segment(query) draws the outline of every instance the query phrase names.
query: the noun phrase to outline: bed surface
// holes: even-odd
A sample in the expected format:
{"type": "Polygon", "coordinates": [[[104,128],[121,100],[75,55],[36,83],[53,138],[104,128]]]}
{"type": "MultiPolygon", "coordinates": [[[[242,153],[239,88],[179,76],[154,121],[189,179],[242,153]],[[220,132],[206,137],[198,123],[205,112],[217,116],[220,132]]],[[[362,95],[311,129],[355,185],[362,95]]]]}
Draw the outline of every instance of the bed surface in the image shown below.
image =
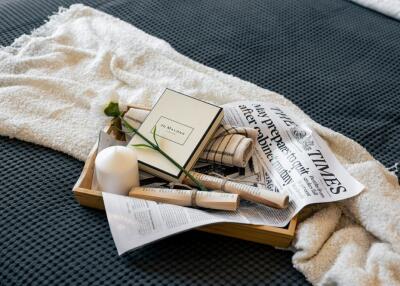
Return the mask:
{"type": "MultiPolygon", "coordinates": [[[[298,105],[316,121],[348,136],[359,142],[387,167],[400,161],[400,22],[343,0],[233,1],[226,0],[212,1],[97,0],[93,1],[80,1],[124,20],[151,34],[166,40],[180,52],[199,62],[282,94],[298,105]]],[[[256,244],[194,231],[175,236],[149,246],[123,257],[118,258],[104,213],[81,207],[74,200],[71,190],[81,171],[83,163],[61,153],[17,140],[0,137],[0,285],[73,285],[78,284],[143,285],[307,285],[304,277],[291,266],[291,253],[256,244]]],[[[17,37],[41,25],[47,16],[57,11],[58,6],[67,6],[78,1],[8,0],[0,2],[0,45],[8,45],[17,37]]]]}

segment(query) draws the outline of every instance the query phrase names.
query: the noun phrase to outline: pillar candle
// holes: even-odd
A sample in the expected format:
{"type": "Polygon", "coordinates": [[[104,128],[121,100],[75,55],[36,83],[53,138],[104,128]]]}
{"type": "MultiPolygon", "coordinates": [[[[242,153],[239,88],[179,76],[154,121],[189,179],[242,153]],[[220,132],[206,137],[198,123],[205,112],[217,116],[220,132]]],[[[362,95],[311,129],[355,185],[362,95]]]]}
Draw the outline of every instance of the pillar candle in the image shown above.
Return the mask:
{"type": "Polygon", "coordinates": [[[107,148],[106,148],[97,154],[95,161],[95,168],[96,176],[99,186],[102,191],[123,195],[128,195],[129,190],[133,187],[139,186],[139,172],[136,152],[132,148],[121,146],[112,146],[107,148]]]}

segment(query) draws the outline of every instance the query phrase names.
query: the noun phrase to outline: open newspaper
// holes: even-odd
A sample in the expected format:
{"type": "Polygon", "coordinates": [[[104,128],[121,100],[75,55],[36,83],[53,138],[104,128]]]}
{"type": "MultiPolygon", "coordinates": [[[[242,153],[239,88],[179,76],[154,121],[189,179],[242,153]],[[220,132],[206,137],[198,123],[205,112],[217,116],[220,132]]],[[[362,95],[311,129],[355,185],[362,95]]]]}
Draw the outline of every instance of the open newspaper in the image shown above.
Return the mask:
{"type": "MultiPolygon", "coordinates": [[[[197,209],[160,203],[106,193],[102,193],[112,235],[120,255],[126,252],[171,235],[191,229],[210,224],[225,222],[285,227],[301,209],[310,204],[331,202],[345,199],[355,196],[363,190],[364,186],[352,177],[337,160],[328,146],[317,133],[297,119],[281,106],[259,102],[243,101],[224,105],[224,123],[234,126],[247,126],[258,130],[258,142],[256,150],[248,167],[242,170],[220,167],[219,174],[248,182],[253,180],[253,185],[263,188],[267,192],[278,192],[287,193],[290,198],[289,208],[285,209],[275,209],[264,205],[243,201],[236,212],[197,209]]],[[[166,182],[158,182],[156,178],[148,175],[142,181],[150,180],[150,186],[164,186],[166,182]]],[[[204,173],[215,171],[213,166],[199,164],[196,168],[204,173]]]]}

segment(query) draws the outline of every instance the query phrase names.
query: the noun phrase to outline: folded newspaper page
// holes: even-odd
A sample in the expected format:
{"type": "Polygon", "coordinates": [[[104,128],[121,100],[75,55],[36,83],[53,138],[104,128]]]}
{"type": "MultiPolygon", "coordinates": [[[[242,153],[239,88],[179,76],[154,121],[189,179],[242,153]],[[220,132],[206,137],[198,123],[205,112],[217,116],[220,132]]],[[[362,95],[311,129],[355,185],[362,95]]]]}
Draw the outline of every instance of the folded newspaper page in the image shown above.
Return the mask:
{"type": "MultiPolygon", "coordinates": [[[[280,227],[286,226],[290,221],[301,209],[310,204],[331,202],[345,199],[355,196],[363,190],[364,186],[352,177],[339,162],[321,137],[315,131],[298,120],[283,107],[261,102],[242,101],[224,105],[224,123],[234,126],[244,126],[254,128],[258,133],[256,150],[248,167],[236,173],[232,173],[226,176],[248,182],[249,177],[255,182],[251,185],[263,188],[265,192],[277,192],[289,195],[290,201],[287,209],[276,209],[263,205],[242,200],[240,206],[236,212],[197,209],[153,202],[150,201],[104,193],[103,198],[112,235],[120,255],[126,252],[168,236],[191,229],[210,224],[225,222],[264,225],[280,227]]],[[[152,181],[150,185],[159,187],[164,183],[152,181]]],[[[195,170],[199,172],[209,167],[204,165],[195,170]]]]}

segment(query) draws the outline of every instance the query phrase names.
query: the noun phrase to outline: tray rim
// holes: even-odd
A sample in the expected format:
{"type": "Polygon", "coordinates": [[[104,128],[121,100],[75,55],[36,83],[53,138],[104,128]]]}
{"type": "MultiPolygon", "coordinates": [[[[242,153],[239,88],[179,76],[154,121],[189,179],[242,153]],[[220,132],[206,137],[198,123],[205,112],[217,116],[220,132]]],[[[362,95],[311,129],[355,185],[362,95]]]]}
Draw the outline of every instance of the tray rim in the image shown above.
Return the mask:
{"type": "MultiPolygon", "coordinates": [[[[289,247],[294,237],[297,224],[297,216],[292,219],[287,227],[283,228],[268,226],[249,225],[236,223],[221,223],[204,226],[196,229],[197,230],[218,234],[270,245],[285,248],[289,247]]],[[[104,205],[101,191],[94,190],[90,189],[94,170],[94,163],[97,151],[98,141],[97,141],[91,150],[86,160],[82,171],[78,179],[73,188],[74,197],[80,205],[97,209],[104,210],[104,205]]],[[[110,135],[112,132],[111,124],[109,124],[102,130],[110,135]]]]}

